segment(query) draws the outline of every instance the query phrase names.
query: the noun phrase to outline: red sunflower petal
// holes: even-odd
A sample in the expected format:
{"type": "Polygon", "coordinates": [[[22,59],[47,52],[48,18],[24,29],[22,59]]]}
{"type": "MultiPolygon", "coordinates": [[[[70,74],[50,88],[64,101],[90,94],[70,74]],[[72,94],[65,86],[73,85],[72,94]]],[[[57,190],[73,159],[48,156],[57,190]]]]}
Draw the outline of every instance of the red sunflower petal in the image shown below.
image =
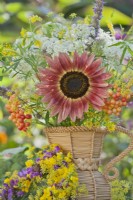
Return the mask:
{"type": "Polygon", "coordinates": [[[100,79],[98,80],[106,80],[110,79],[112,75],[109,73],[103,73],[101,74],[96,76],[96,75],[93,77],[90,78],[94,80],[100,79]]]}
{"type": "Polygon", "coordinates": [[[87,97],[90,102],[91,103],[95,105],[102,106],[104,106],[104,101],[101,99],[103,98],[101,98],[95,94],[91,92],[90,91],[87,97]]]}
{"type": "Polygon", "coordinates": [[[65,99],[63,106],[62,104],[62,109],[58,116],[58,123],[59,123],[67,118],[71,110],[71,103],[70,105],[71,101],[70,103],[69,99],[65,99]]]}
{"type": "Polygon", "coordinates": [[[92,87],[91,90],[91,92],[97,95],[102,98],[107,98],[108,96],[107,87],[106,89],[104,88],[92,87]]]}
{"type": "Polygon", "coordinates": [[[108,85],[108,83],[101,83],[91,82],[90,85],[94,87],[94,86],[97,87],[107,87],[108,85]]]}
{"type": "Polygon", "coordinates": [[[63,69],[66,70],[70,70],[72,67],[72,62],[69,57],[66,53],[60,53],[59,56],[59,60],[61,64],[63,69]]]}
{"type": "Polygon", "coordinates": [[[94,60],[95,57],[92,53],[88,58],[87,66],[86,66],[88,69],[94,60]]]}
{"type": "Polygon", "coordinates": [[[70,116],[71,120],[75,122],[76,118],[76,110],[75,103],[72,99],[71,103],[71,107],[70,116]]]}
{"type": "Polygon", "coordinates": [[[101,65],[102,61],[102,59],[100,58],[96,60],[92,63],[92,66],[91,64],[88,68],[87,67],[85,71],[88,75],[89,76],[93,75],[97,70],[100,65],[101,65]]]}

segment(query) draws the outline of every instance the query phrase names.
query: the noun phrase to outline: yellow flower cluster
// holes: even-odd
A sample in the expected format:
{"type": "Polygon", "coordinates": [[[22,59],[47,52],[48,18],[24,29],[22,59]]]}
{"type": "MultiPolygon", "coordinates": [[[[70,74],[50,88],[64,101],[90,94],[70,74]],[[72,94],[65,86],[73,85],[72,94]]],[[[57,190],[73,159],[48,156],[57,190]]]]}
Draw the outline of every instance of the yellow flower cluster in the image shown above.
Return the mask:
{"type": "Polygon", "coordinates": [[[3,57],[8,56],[15,56],[16,54],[16,53],[13,48],[12,48],[10,44],[6,44],[4,45],[0,48],[0,52],[3,57]]]}
{"type": "Polygon", "coordinates": [[[69,152],[66,156],[61,149],[57,144],[51,144],[53,145],[48,145],[43,148],[43,149],[36,153],[34,153],[34,148],[30,148],[29,152],[31,152],[33,156],[34,154],[33,159],[30,159],[25,162],[26,168],[21,170],[20,172],[16,172],[16,171],[10,176],[4,180],[5,185],[3,187],[4,190],[8,190],[11,186],[11,191],[12,189],[12,184],[16,184],[13,186],[14,188],[16,193],[13,193],[12,199],[14,197],[15,197],[18,192],[23,194],[23,199],[25,199],[25,194],[27,200],[62,200],[75,199],[77,195],[78,195],[84,192],[86,188],[82,189],[84,187],[79,185],[78,175],[76,171],[76,168],[72,160],[72,156],[69,152]]]}
{"type": "Polygon", "coordinates": [[[32,160],[27,160],[25,163],[26,167],[31,167],[34,163],[34,161],[32,160]]]}
{"type": "Polygon", "coordinates": [[[112,122],[109,116],[109,115],[104,112],[97,112],[93,110],[94,109],[90,107],[87,113],[86,120],[83,121],[84,125],[90,128],[94,127],[98,128],[99,127],[104,126],[109,130],[107,131],[113,132],[115,130],[115,126],[116,127],[114,122],[112,122]]]}
{"type": "Polygon", "coordinates": [[[22,28],[20,33],[21,37],[25,38],[24,37],[27,35],[27,30],[23,28],[22,28]]]}
{"type": "MultiPolygon", "coordinates": [[[[37,197],[40,198],[40,200],[49,200],[56,199],[60,200],[65,199],[67,200],[71,195],[75,197],[76,196],[76,192],[79,187],[78,178],[76,171],[75,166],[72,162],[72,156],[69,152],[66,156],[61,152],[63,151],[58,151],[58,146],[56,145],[51,145],[51,148],[48,155],[50,156],[50,154],[51,152],[56,150],[57,147],[57,153],[51,157],[45,158],[47,159],[42,159],[39,162],[39,164],[43,173],[45,174],[46,172],[48,173],[47,178],[47,183],[49,186],[50,187],[46,187],[43,191],[43,195],[37,197]]],[[[39,152],[40,156],[41,159],[44,156],[44,155],[39,152]]]]}
{"type": "Polygon", "coordinates": [[[29,20],[31,23],[40,22],[42,21],[42,18],[37,15],[34,15],[30,17],[29,20]]]}

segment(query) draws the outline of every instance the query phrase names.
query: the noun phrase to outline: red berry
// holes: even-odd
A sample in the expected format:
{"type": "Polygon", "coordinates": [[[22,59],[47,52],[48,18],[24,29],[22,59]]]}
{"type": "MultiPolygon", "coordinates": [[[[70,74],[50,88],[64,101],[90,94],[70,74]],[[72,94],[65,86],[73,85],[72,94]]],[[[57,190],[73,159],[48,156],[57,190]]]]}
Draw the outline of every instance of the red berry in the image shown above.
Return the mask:
{"type": "Polygon", "coordinates": [[[33,117],[29,114],[27,114],[25,115],[26,119],[31,119],[33,117]]]}
{"type": "Polygon", "coordinates": [[[27,127],[30,126],[30,122],[25,122],[25,126],[27,127]]]}

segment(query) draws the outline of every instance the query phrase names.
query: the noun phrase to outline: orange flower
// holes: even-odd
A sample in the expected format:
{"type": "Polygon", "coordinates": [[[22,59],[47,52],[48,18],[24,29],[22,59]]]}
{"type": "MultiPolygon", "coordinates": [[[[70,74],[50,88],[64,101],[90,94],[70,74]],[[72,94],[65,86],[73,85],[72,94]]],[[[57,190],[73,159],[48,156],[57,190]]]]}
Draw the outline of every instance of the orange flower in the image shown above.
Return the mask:
{"type": "Polygon", "coordinates": [[[0,133],[0,143],[5,144],[7,143],[8,138],[6,133],[2,131],[0,133]]]}

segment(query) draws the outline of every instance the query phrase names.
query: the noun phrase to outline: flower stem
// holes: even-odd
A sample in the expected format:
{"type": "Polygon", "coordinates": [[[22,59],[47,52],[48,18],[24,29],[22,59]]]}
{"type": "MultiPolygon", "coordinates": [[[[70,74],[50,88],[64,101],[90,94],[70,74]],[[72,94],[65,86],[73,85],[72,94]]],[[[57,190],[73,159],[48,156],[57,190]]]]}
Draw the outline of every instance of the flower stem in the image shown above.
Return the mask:
{"type": "Polygon", "coordinates": [[[95,37],[99,36],[98,35],[99,30],[100,26],[100,21],[102,17],[102,13],[104,2],[103,0],[96,0],[95,3],[93,10],[94,10],[94,16],[92,18],[91,24],[95,29],[95,37]]]}

